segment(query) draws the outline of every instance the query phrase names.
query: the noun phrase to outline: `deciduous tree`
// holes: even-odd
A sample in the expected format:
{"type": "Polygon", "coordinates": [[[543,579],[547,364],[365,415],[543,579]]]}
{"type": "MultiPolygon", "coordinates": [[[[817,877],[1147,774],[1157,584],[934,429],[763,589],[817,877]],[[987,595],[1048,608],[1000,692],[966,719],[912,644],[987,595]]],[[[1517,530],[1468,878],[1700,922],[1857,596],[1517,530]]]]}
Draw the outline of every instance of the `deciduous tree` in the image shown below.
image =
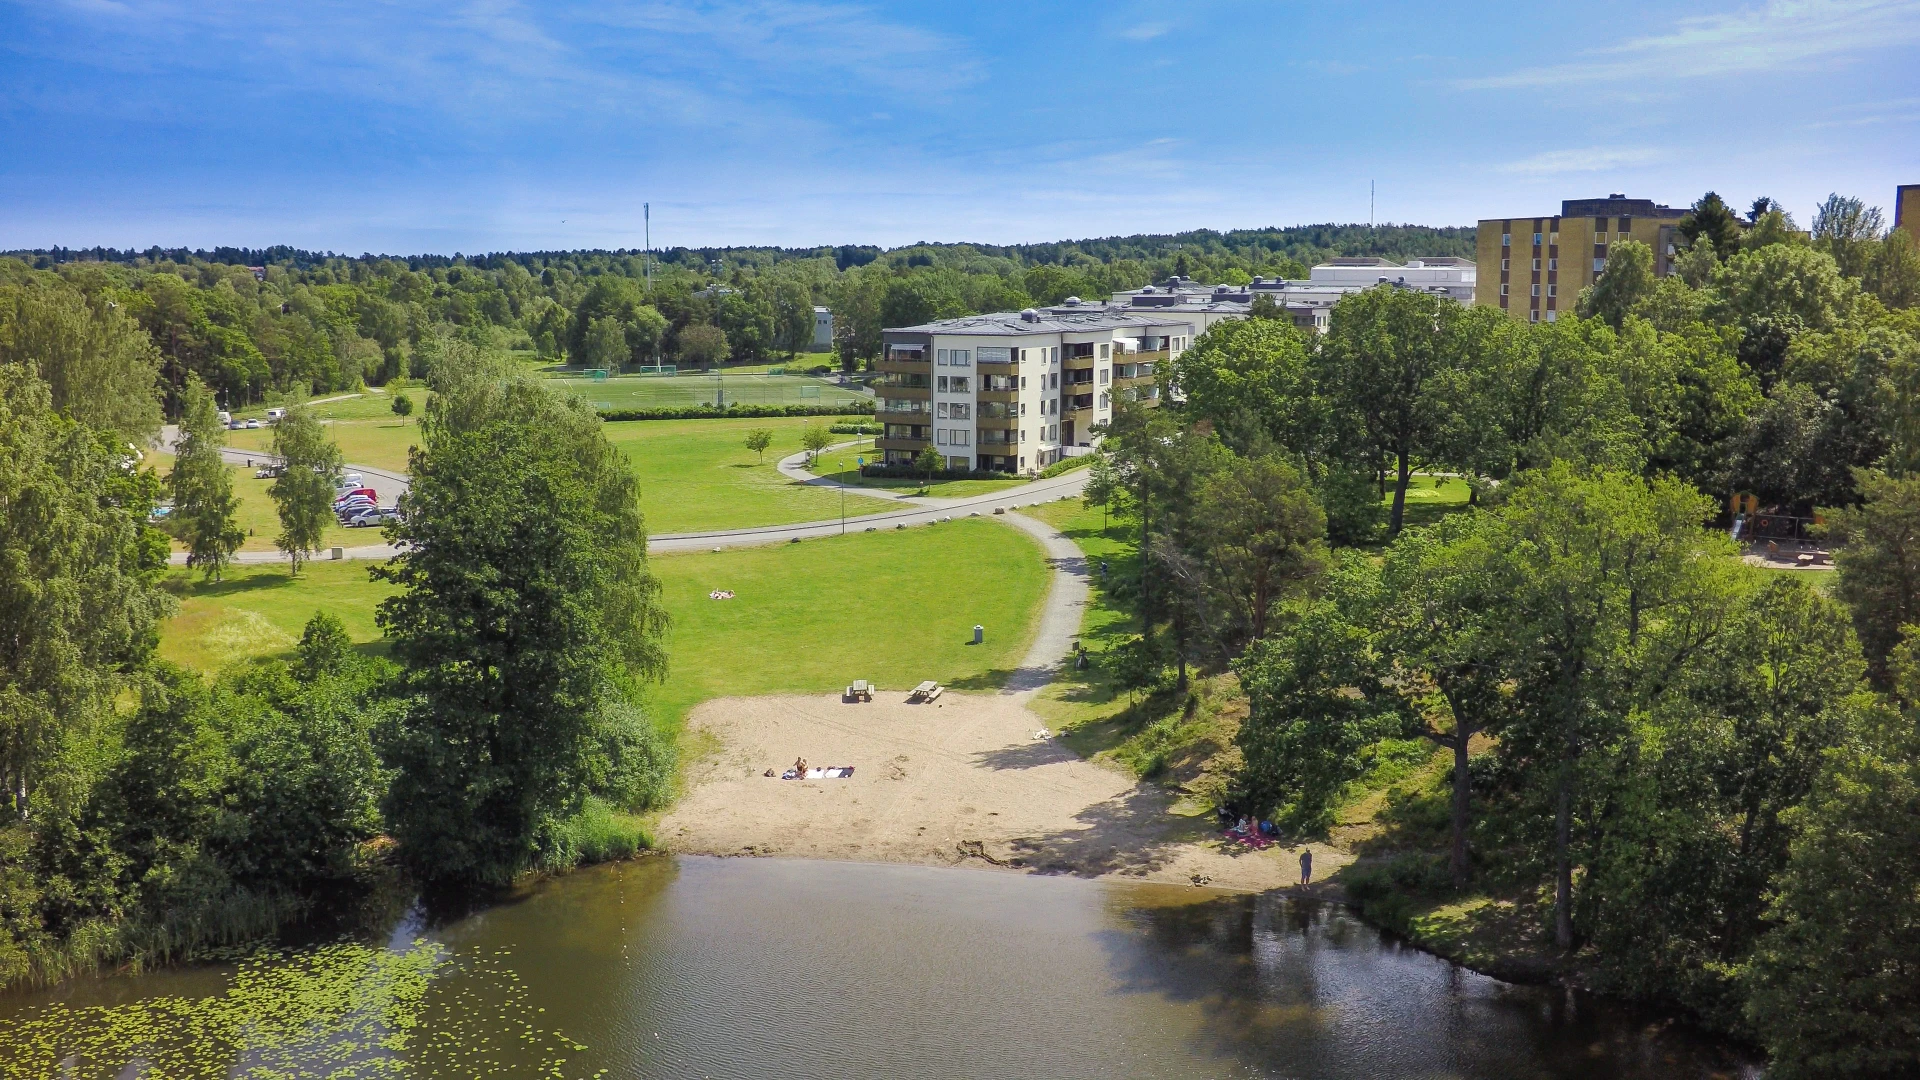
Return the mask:
{"type": "Polygon", "coordinates": [[[333,518],[332,503],[342,463],[340,451],[308,406],[298,405],[288,408],[273,432],[272,451],[280,460],[281,472],[267,492],[275,503],[282,528],[275,544],[290,560],[292,574],[297,576],[302,562],[321,546],[325,527],[333,518]]]}
{"type": "Polygon", "coordinates": [[[168,479],[174,506],[171,521],[175,533],[188,546],[187,566],[200,569],[208,581],[218,581],[233,552],[245,541],[246,534],[237,521],[238,501],[233,494],[231,474],[221,452],[225,442],[225,426],[221,424],[212,394],[196,375],[190,375],[183,396],[183,410],[175,460],[168,479]]]}

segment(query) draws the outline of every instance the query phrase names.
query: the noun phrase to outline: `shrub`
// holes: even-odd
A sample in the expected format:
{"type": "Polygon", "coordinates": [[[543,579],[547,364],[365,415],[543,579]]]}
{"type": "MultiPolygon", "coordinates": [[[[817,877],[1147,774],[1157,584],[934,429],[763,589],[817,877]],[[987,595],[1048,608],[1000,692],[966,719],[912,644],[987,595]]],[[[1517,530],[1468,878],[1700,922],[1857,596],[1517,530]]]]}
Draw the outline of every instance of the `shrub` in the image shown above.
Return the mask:
{"type": "MultiPolygon", "coordinates": [[[[928,474],[912,465],[899,465],[871,464],[861,469],[861,474],[868,477],[919,480],[928,474]]],[[[989,470],[936,470],[931,474],[933,480],[979,479],[997,479],[1002,480],[1014,478],[1012,474],[989,470]]]]}
{"type": "Polygon", "coordinates": [[[1089,466],[1094,460],[1094,455],[1085,455],[1077,457],[1063,459],[1041,470],[1038,476],[1043,479],[1057,476],[1073,470],[1089,466]]]}

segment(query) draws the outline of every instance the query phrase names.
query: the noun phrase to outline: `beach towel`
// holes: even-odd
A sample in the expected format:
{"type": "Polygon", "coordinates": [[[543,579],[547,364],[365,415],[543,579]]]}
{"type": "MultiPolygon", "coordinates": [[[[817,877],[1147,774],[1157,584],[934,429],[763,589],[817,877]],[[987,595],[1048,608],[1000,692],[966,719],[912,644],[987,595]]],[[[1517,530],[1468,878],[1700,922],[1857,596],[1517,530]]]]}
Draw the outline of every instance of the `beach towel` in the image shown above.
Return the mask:
{"type": "Polygon", "coordinates": [[[787,769],[781,775],[781,779],[785,780],[802,779],[812,780],[849,778],[854,774],[855,766],[842,766],[840,767],[824,767],[810,768],[804,777],[799,776],[794,769],[787,769]]]}
{"type": "Polygon", "coordinates": [[[1227,840],[1239,842],[1258,850],[1263,850],[1276,842],[1259,834],[1257,828],[1251,829],[1244,833],[1234,828],[1224,830],[1223,835],[1227,840]]]}

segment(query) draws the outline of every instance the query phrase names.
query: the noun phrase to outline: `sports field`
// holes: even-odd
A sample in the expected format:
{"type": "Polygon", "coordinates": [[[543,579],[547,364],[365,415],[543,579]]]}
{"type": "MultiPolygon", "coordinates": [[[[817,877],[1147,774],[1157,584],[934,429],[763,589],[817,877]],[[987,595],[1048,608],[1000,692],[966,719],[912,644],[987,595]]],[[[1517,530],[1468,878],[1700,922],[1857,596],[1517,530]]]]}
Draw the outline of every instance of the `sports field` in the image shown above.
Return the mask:
{"type": "Polygon", "coordinates": [[[690,407],[720,402],[763,405],[838,405],[858,401],[873,401],[871,397],[812,376],[726,373],[718,375],[625,376],[599,381],[577,377],[554,377],[555,387],[591,402],[600,411],[690,407]]]}

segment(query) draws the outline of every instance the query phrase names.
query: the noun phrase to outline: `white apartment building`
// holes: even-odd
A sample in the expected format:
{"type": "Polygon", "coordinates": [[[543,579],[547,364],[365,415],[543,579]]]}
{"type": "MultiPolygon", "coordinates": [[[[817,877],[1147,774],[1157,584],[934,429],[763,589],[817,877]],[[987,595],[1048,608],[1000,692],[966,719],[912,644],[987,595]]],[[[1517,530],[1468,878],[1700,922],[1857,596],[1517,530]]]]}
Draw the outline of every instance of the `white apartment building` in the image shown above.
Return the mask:
{"type": "Polygon", "coordinates": [[[1135,312],[1143,309],[1192,320],[1203,330],[1223,318],[1245,317],[1255,296],[1268,295],[1302,328],[1326,332],[1333,306],[1346,295],[1380,285],[1442,294],[1466,306],[1474,302],[1478,267],[1470,260],[1451,257],[1417,258],[1402,264],[1376,257],[1340,257],[1310,268],[1308,279],[1254,278],[1250,284],[1205,286],[1188,278],[1176,277],[1139,289],[1114,294],[1108,308],[1135,312]]]}
{"type": "Polygon", "coordinates": [[[1027,473],[1042,469],[1093,441],[1092,428],[1111,419],[1116,400],[1157,402],[1160,366],[1180,354],[1200,331],[1189,320],[1088,307],[1084,310],[1061,308],[970,316],[884,331],[876,420],[885,426],[877,445],[889,465],[910,462],[930,444],[946,459],[948,468],[1027,473]]]}

